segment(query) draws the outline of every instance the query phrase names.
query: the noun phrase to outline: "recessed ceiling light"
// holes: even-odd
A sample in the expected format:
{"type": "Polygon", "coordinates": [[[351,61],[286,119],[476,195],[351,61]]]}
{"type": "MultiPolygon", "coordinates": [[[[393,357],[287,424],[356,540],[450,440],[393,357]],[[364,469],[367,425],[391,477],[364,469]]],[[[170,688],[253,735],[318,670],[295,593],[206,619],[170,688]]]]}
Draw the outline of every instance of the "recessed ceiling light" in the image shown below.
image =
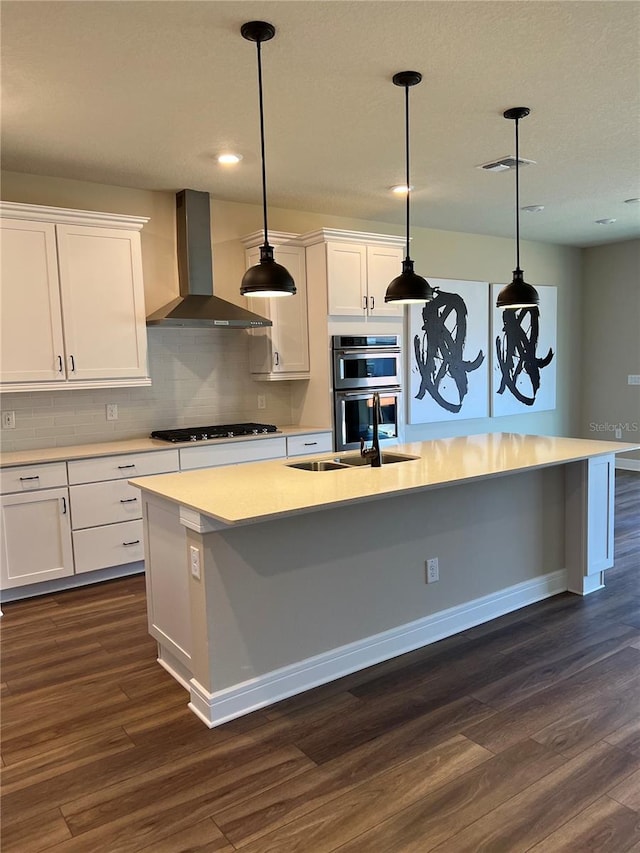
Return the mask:
{"type": "MultiPolygon", "coordinates": [[[[391,191],[395,194],[403,194],[403,195],[407,193],[407,187],[406,183],[401,185],[397,185],[390,187],[391,191]]],[[[413,186],[409,186],[409,191],[413,190],[413,186]]]]}
{"type": "Polygon", "coordinates": [[[521,207],[521,211],[532,213],[536,213],[544,211],[545,207],[544,205],[529,205],[521,207]]]}
{"type": "Polygon", "coordinates": [[[225,153],[218,155],[217,159],[220,164],[225,165],[234,165],[238,163],[242,160],[242,155],[231,153],[225,153]]]}
{"type": "Polygon", "coordinates": [[[602,218],[604,219],[595,220],[596,224],[607,225],[608,225],[612,224],[616,222],[616,218],[602,218]]]}
{"type": "Polygon", "coordinates": [[[625,204],[636,204],[640,203],[640,198],[629,198],[624,201],[625,204]]]}

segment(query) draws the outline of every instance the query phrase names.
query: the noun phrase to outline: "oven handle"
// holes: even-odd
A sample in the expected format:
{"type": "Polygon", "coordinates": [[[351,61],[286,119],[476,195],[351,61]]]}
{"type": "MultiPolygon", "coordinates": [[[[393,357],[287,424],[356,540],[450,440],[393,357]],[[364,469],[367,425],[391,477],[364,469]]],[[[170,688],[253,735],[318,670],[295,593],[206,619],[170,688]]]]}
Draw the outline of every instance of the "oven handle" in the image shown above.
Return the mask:
{"type": "Polygon", "coordinates": [[[333,351],[339,356],[350,355],[354,355],[362,357],[365,357],[370,354],[378,355],[387,353],[392,354],[399,354],[401,351],[400,347],[378,347],[380,348],[372,347],[368,347],[360,349],[337,349],[333,351]]]}
{"type": "Polygon", "coordinates": [[[373,395],[374,391],[377,391],[382,394],[390,394],[399,393],[402,389],[398,386],[391,386],[387,387],[379,387],[368,389],[363,389],[359,391],[340,391],[336,392],[336,396],[345,397],[369,397],[373,395]]]}

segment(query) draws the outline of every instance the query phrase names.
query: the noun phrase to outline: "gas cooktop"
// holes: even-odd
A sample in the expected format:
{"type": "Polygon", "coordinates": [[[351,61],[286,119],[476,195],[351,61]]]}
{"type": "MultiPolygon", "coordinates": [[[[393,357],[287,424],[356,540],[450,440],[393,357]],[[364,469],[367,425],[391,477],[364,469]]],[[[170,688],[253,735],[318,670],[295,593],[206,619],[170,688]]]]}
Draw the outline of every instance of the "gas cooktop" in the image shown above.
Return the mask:
{"type": "Polygon", "coordinates": [[[237,423],[233,424],[203,426],[166,430],[153,431],[150,437],[176,443],[202,441],[212,439],[280,432],[275,425],[256,423],[237,423]]]}

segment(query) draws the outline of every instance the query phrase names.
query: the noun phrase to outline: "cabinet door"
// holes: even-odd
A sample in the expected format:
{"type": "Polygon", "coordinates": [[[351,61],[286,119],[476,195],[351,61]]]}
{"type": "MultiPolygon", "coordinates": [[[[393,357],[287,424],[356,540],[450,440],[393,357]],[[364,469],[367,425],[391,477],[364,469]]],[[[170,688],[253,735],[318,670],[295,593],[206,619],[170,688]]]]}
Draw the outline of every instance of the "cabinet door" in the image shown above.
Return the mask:
{"type": "Polygon", "coordinates": [[[147,375],[145,313],[139,233],[125,230],[71,225],[56,225],[67,360],[68,379],[73,380],[141,378],[147,375]]]}
{"type": "Polygon", "coordinates": [[[286,267],[294,279],[297,291],[296,296],[279,298],[272,300],[273,344],[273,372],[278,374],[309,373],[308,318],[304,248],[280,246],[275,249],[274,255],[277,262],[286,267]]]}
{"type": "Polygon", "coordinates": [[[55,226],[47,223],[2,219],[1,269],[0,360],[2,382],[65,381],[63,341],[55,234],[55,226]]]}
{"type": "Polygon", "coordinates": [[[330,315],[357,316],[363,317],[366,313],[367,287],[367,246],[348,243],[330,243],[326,245],[327,255],[328,305],[330,315]]]}
{"type": "MultiPolygon", "coordinates": [[[[264,378],[303,378],[309,374],[309,350],[305,252],[302,246],[274,246],[274,257],[276,262],[286,267],[295,281],[297,292],[295,296],[270,299],[249,298],[249,309],[272,320],[272,327],[252,330],[250,361],[251,372],[264,378]]],[[[248,267],[259,262],[259,248],[247,250],[246,259],[248,267]]]]}
{"type": "Polygon", "coordinates": [[[367,269],[368,307],[369,315],[373,317],[403,317],[404,305],[395,303],[385,303],[384,299],[388,284],[402,272],[403,249],[399,247],[379,246],[367,246],[367,269]]]}
{"type": "Polygon", "coordinates": [[[3,546],[1,577],[3,588],[10,588],[70,576],[74,574],[69,516],[68,492],[66,488],[61,488],[4,496],[1,500],[0,529],[3,546]]]}

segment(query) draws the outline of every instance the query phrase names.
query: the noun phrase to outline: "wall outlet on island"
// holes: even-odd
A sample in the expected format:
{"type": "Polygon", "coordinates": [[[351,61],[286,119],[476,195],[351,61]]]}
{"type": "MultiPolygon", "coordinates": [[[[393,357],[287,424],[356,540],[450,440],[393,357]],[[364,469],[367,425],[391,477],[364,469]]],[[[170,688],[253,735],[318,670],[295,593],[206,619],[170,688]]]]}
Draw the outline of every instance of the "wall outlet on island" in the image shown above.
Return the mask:
{"type": "Polygon", "coordinates": [[[3,411],[2,414],[2,429],[15,429],[15,411],[3,411]]]}
{"type": "Polygon", "coordinates": [[[258,394],[257,397],[257,407],[259,410],[264,409],[266,409],[266,396],[262,394],[258,394]]]}
{"type": "Polygon", "coordinates": [[[109,421],[114,421],[118,420],[118,405],[114,403],[115,404],[106,404],[106,419],[109,421]]]}
{"type": "Polygon", "coordinates": [[[426,560],[426,584],[433,583],[439,581],[439,567],[438,558],[430,558],[426,560]]]}

